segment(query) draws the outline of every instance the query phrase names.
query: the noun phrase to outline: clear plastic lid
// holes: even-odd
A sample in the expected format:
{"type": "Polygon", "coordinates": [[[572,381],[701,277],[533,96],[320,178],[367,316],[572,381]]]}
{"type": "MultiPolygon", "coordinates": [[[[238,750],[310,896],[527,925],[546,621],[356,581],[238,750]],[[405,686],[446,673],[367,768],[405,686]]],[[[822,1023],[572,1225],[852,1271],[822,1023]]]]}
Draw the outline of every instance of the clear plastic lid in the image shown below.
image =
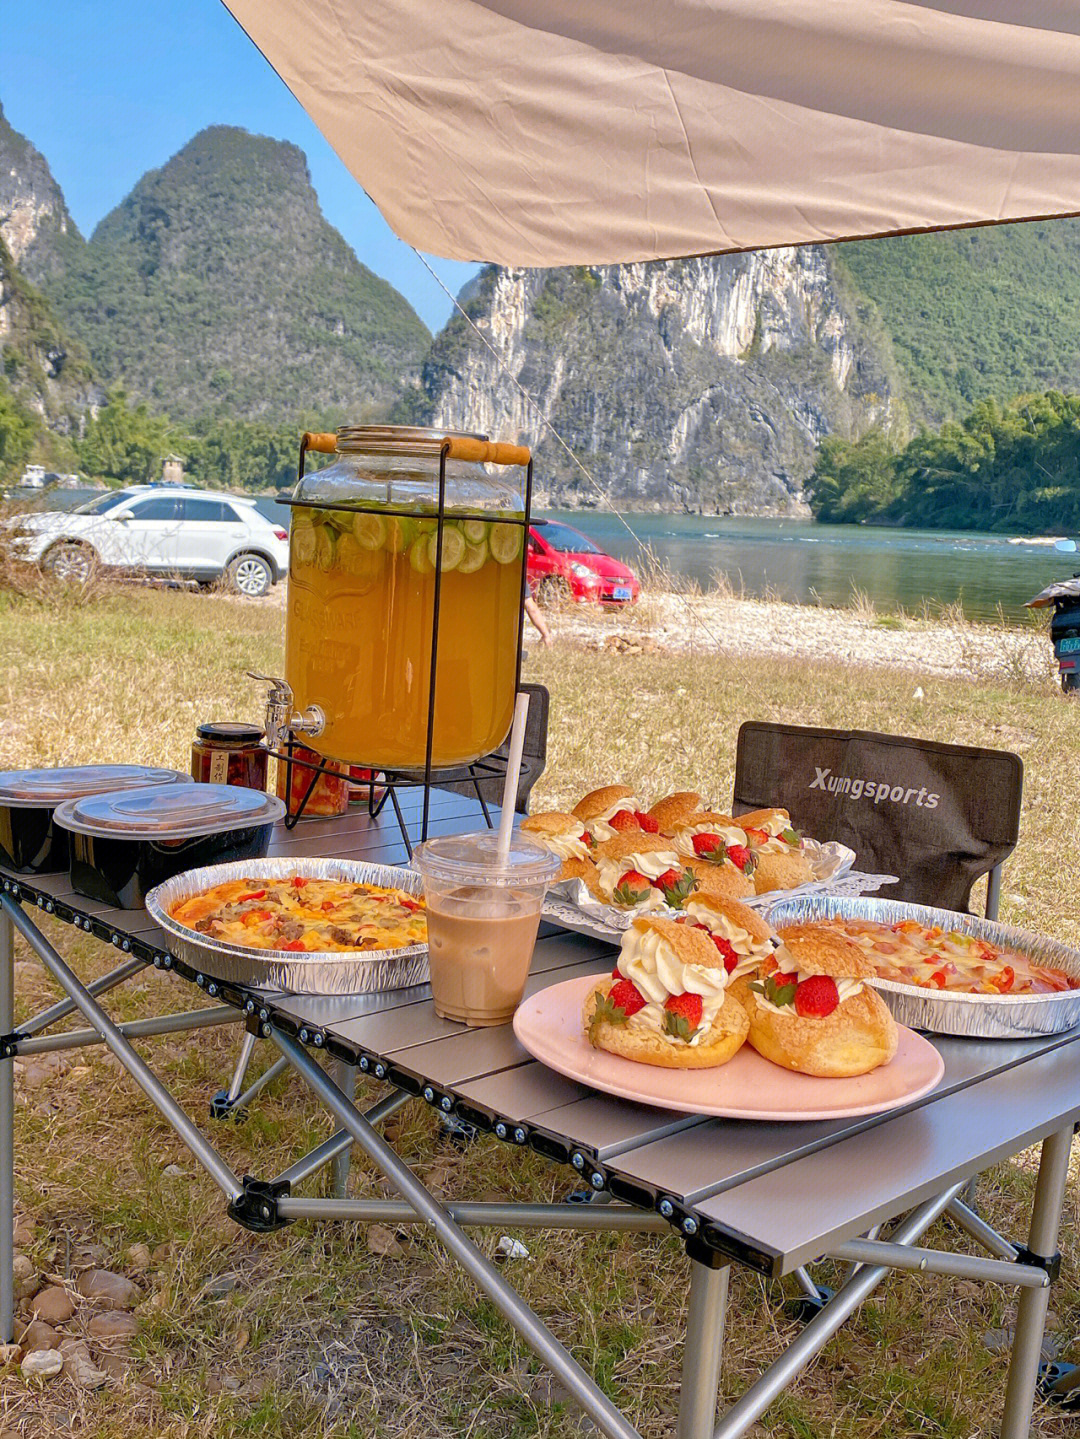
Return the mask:
{"type": "Polygon", "coordinates": [[[172,789],[152,788],[100,794],[67,801],[54,814],[55,823],[65,829],[90,836],[166,841],[179,840],[280,821],[286,811],[285,803],[274,796],[243,787],[220,784],[192,783],[172,789]]]}
{"type": "Polygon", "coordinates": [[[512,835],[508,853],[502,856],[498,850],[498,840],[496,831],[483,831],[430,839],[416,847],[413,856],[413,867],[423,876],[446,882],[495,886],[536,885],[551,883],[561,867],[561,859],[527,834],[515,831],[512,835]]]}
{"type": "Polygon", "coordinates": [[[193,782],[190,775],[176,770],[142,765],[87,765],[81,766],[19,770],[0,772],[0,804],[16,807],[53,807],[65,801],[103,792],[193,782]]]}

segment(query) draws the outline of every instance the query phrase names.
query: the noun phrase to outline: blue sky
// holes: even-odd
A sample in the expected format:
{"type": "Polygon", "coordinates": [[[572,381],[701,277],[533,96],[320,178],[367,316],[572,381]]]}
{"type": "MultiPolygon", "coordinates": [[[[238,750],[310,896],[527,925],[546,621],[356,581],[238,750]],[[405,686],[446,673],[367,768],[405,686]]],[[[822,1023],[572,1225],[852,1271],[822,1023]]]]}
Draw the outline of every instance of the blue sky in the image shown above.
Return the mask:
{"type": "MultiPolygon", "coordinates": [[[[305,152],[323,211],[369,267],[400,289],[432,329],[439,328],[450,313],[450,304],[407,245],[399,241],[311,121],[218,0],[3,0],[0,28],[0,101],[13,128],[25,134],[47,159],[79,227],[87,236],[106,213],[122,200],[145,171],[161,165],[200,130],[213,123],[229,124],[296,143],[305,152]]],[[[431,263],[454,294],[477,267],[438,259],[431,263]]]]}

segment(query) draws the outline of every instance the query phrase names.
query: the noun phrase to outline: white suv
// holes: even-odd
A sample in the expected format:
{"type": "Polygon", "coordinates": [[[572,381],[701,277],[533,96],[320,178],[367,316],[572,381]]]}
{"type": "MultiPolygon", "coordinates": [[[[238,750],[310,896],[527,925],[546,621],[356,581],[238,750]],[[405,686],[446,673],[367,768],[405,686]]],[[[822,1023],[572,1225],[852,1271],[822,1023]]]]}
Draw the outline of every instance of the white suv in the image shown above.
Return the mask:
{"type": "Polygon", "coordinates": [[[288,535],[286,529],[261,516],[251,499],[181,487],[134,486],[104,493],[72,511],[32,513],[18,520],[19,544],[24,555],[58,577],[82,583],[100,566],[132,572],[209,582],[224,578],[232,588],[247,596],[261,596],[288,571],[288,535]]]}

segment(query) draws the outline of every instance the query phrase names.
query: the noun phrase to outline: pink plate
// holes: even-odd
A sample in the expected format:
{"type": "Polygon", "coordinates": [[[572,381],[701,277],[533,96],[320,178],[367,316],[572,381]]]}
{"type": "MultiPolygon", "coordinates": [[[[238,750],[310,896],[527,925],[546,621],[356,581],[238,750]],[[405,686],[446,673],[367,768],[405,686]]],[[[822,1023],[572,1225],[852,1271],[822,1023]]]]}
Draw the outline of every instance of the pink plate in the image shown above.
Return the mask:
{"type": "Polygon", "coordinates": [[[584,998],[599,975],[574,978],[539,991],[520,1005],[512,1022],[517,1039],[535,1058],[556,1071],[593,1088],[630,1100],[675,1111],[757,1120],[804,1121],[850,1117],[881,1112],[906,1105],[930,1092],[942,1079],[945,1064],[929,1041],[900,1025],[898,1052],[890,1063],[859,1077],[839,1079],[817,1078],[787,1071],[767,1061],[746,1044],[729,1063],[713,1069],[671,1070],[638,1063],[590,1047],[581,1024],[584,998]]]}

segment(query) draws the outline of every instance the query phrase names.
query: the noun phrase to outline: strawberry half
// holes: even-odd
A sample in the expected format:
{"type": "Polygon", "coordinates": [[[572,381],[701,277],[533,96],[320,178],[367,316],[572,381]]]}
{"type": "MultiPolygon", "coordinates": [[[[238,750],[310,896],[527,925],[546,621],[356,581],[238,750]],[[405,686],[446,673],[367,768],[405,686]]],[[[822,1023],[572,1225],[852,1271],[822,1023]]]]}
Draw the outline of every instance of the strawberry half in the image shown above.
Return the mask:
{"type": "Polygon", "coordinates": [[[646,833],[659,833],[659,822],[646,812],[635,811],[634,816],[638,823],[639,828],[646,833]]]}
{"type": "Polygon", "coordinates": [[[747,838],[753,846],[759,847],[767,843],[770,837],[765,831],[754,828],[750,828],[745,830],[747,838]]]}
{"type": "Polygon", "coordinates": [[[668,1034],[688,1042],[701,1025],[703,1009],[702,998],[699,994],[684,993],[669,996],[664,1005],[665,1012],[664,1027],[668,1034]]]}
{"type": "Polygon", "coordinates": [[[745,846],[736,844],[727,847],[726,852],[728,858],[744,874],[753,869],[754,865],[753,857],[749,849],[745,846]]]}
{"type": "Polygon", "coordinates": [[[818,974],[810,976],[796,986],[794,1004],[797,1014],[802,1017],[826,1017],[836,1009],[839,1003],[839,996],[836,982],[831,976],[818,974]]]}
{"type": "Polygon", "coordinates": [[[692,836],[692,843],[695,854],[699,857],[708,860],[723,863],[725,856],[724,845],[720,836],[714,833],[700,833],[692,836]]]}
{"type": "Polygon", "coordinates": [[[613,903],[623,907],[633,907],[648,896],[651,886],[650,880],[639,872],[632,869],[622,875],[613,891],[613,903]]]}
{"type": "Polygon", "coordinates": [[[710,934],[713,943],[723,959],[725,969],[728,974],[732,973],[739,963],[739,957],[729,941],[718,935],[710,934]]]}
{"type": "Polygon", "coordinates": [[[628,810],[618,810],[607,822],[610,827],[618,832],[639,831],[640,826],[634,813],[628,810]]]}
{"type": "Polygon", "coordinates": [[[617,982],[613,984],[609,992],[609,1000],[629,1017],[636,1013],[646,1006],[647,1000],[630,980],[621,977],[617,982]]]}

